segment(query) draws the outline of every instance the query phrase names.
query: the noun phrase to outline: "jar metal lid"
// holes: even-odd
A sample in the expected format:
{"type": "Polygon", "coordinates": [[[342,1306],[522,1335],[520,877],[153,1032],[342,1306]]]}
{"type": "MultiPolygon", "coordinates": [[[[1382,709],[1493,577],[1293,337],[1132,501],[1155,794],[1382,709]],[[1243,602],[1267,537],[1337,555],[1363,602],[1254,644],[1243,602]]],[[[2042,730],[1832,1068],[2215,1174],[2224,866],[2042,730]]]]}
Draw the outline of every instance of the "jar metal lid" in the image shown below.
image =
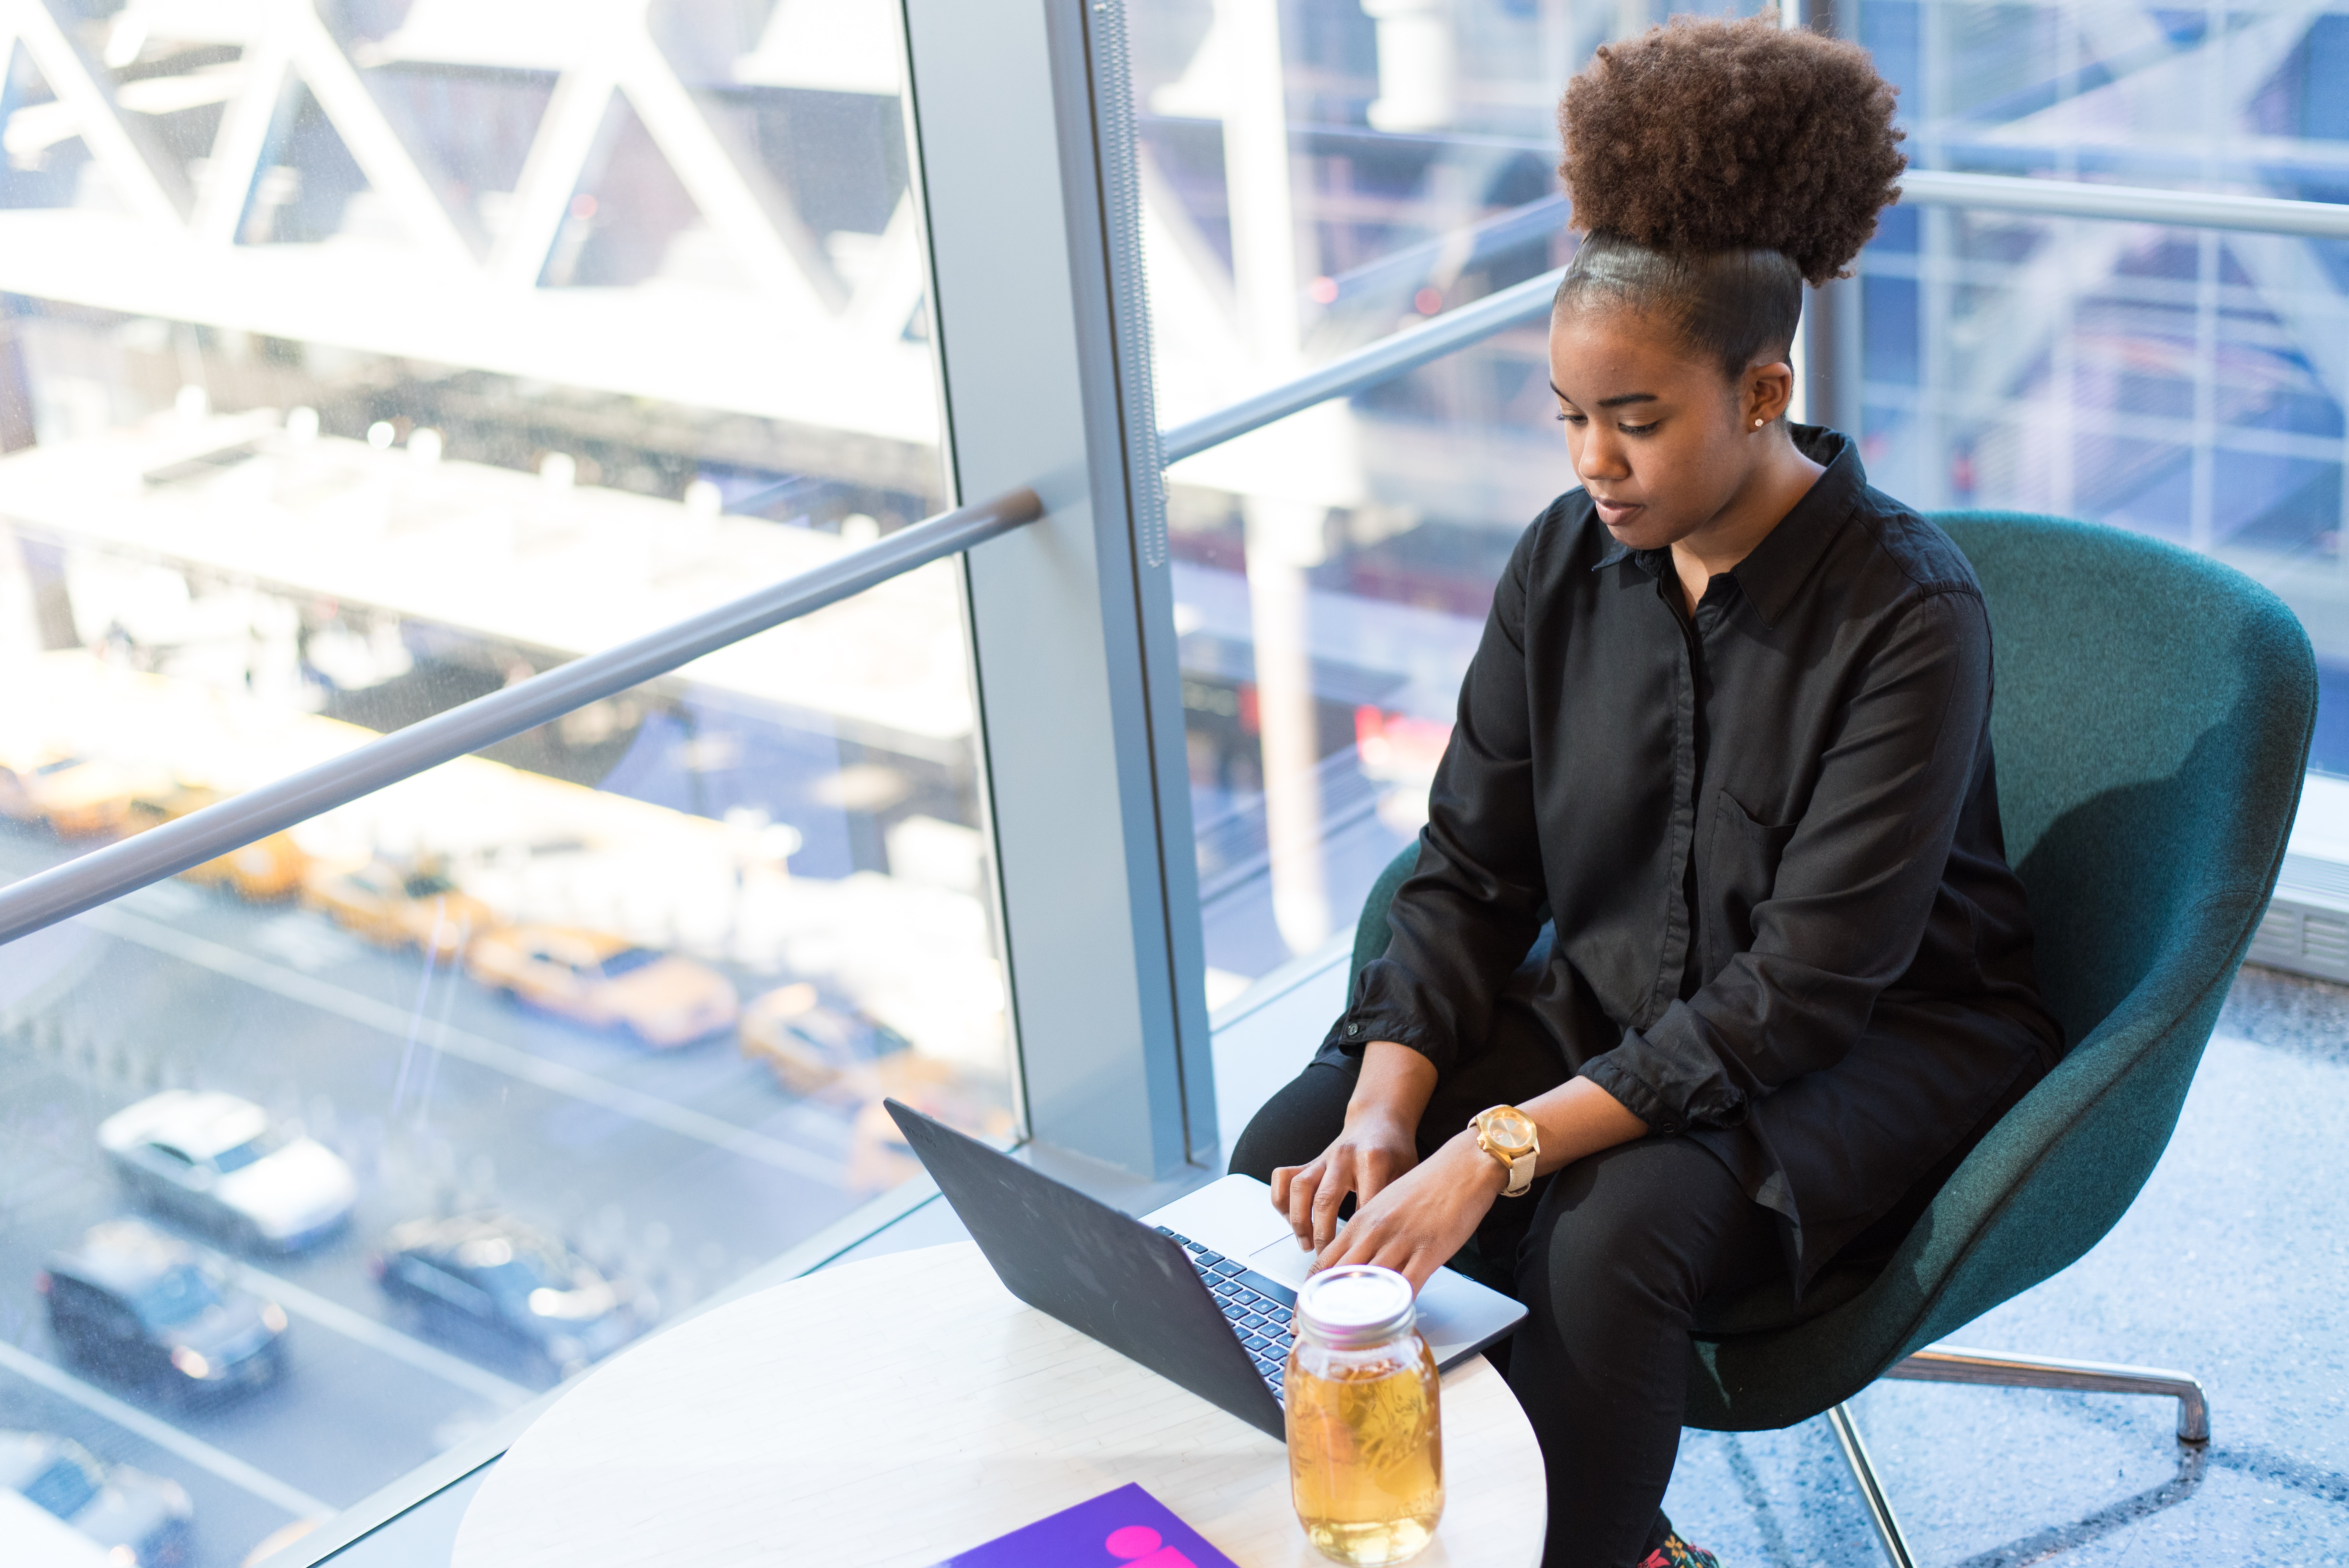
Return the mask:
{"type": "Polygon", "coordinates": [[[1323,1345],[1340,1348],[1369,1346],[1393,1339],[1411,1330],[1416,1318],[1413,1294],[1408,1280],[1398,1272],[1377,1265],[1357,1264],[1334,1267],[1311,1275],[1299,1291],[1295,1311],[1296,1328],[1302,1336],[1323,1345]]]}

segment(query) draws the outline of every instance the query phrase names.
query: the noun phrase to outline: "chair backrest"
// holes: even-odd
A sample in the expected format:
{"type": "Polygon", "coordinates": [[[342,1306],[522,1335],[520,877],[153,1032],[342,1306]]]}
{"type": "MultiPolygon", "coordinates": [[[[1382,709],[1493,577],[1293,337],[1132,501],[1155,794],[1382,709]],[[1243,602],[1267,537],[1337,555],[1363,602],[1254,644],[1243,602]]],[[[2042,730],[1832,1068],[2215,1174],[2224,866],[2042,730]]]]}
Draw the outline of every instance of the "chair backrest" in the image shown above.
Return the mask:
{"type": "Polygon", "coordinates": [[[1925,1344],[2066,1265],[2099,1241],[2127,1208],[2167,1145],[2211,1027],[2272,889],[2299,800],[2317,705],[2314,662],[2306,635],[2283,603],[2237,571],[2177,547],[2116,529],[2020,514],[1972,512],[1937,517],[1977,571],[1992,618],[1997,686],[1992,725],[2005,846],[2030,897],[2042,988],[2074,1044],[2062,1065],[2005,1117],[1946,1187],[1894,1261],[1895,1295],[1915,1294],[1920,1319],[1907,1339],[1925,1344]]]}
{"type": "Polygon", "coordinates": [[[2305,635],[2285,605],[2240,573],[2187,552],[2117,530],[2039,517],[1975,512],[1938,516],[1982,580],[1992,623],[1996,687],[1992,727],[2006,851],[2030,892],[2043,987],[2074,1042],[2084,1041],[2186,933],[2178,924],[2211,898],[2267,897],[2296,806],[2314,713],[2313,667],[2305,635]]]}
{"type": "MultiPolygon", "coordinates": [[[[2314,664],[2304,632],[2282,602],[2238,572],[2176,547],[2114,529],[2029,515],[1971,512],[1937,518],[1975,567],[1991,612],[1996,667],[1993,742],[2006,849],[2030,895],[2043,989],[2074,1044],[2064,1062],[1993,1130],[1950,1181],[1878,1281],[1848,1304],[1797,1327],[1756,1336],[1755,1356],[1724,1356],[1713,1395],[1692,1394],[1692,1418],[1707,1425],[1768,1426],[1802,1418],[1863,1386],[1892,1361],[2070,1264],[2101,1238],[2129,1205],[2166,1145],[2218,1011],[2271,890],[2298,800],[2316,704],[2314,664]],[[1764,1396],[1762,1365],[1791,1354],[1840,1365],[1813,1367],[1803,1381],[1843,1391],[1800,1410],[1811,1395],[1764,1396]],[[1759,1407],[1730,1417],[1743,1386],[1759,1407]]],[[[1387,906],[1417,855],[1412,845],[1381,878],[1357,931],[1356,968],[1385,948],[1387,906]]]]}

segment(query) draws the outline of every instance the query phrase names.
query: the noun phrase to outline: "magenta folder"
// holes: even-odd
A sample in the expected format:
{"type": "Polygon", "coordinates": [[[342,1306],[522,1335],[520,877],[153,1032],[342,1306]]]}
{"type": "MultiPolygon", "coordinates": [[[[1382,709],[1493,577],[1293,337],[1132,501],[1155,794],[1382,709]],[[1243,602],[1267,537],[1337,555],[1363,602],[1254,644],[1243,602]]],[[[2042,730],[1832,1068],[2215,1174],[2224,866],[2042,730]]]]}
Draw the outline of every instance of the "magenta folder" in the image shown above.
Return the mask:
{"type": "Polygon", "coordinates": [[[1141,1486],[1131,1484],[1105,1493],[951,1557],[934,1568],[1238,1568],[1141,1486]]]}

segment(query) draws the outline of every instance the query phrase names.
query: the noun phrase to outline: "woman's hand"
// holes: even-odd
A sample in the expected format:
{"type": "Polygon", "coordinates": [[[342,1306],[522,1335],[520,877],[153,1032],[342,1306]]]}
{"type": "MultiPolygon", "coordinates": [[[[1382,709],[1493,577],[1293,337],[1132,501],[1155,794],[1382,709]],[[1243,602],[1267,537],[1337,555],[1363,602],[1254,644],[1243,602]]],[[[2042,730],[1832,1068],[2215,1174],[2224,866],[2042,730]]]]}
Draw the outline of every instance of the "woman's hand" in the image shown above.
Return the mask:
{"type": "Polygon", "coordinates": [[[1499,1161],[1476,1146],[1473,1133],[1463,1133],[1361,1205],[1340,1237],[1320,1248],[1314,1270],[1347,1264],[1377,1264],[1405,1274],[1415,1292],[1471,1238],[1506,1184],[1507,1172],[1499,1161]]]}
{"type": "Polygon", "coordinates": [[[1339,1208],[1350,1191],[1357,1195],[1359,1206],[1370,1203],[1387,1185],[1417,1165],[1416,1130],[1435,1088],[1437,1070],[1423,1053],[1382,1039],[1367,1045],[1341,1133],[1319,1157],[1301,1166],[1276,1168],[1271,1181],[1273,1203],[1288,1219],[1301,1247],[1317,1252],[1327,1246],[1337,1231],[1339,1208]]]}
{"type": "Polygon", "coordinates": [[[1286,1215],[1301,1248],[1318,1252],[1328,1245],[1337,1232],[1339,1209],[1349,1192],[1356,1194],[1359,1207],[1367,1205],[1398,1178],[1412,1171],[1418,1162],[1413,1127],[1381,1108],[1359,1108],[1350,1112],[1343,1130],[1320,1156],[1302,1166],[1276,1168],[1271,1181],[1273,1204],[1286,1215]]]}

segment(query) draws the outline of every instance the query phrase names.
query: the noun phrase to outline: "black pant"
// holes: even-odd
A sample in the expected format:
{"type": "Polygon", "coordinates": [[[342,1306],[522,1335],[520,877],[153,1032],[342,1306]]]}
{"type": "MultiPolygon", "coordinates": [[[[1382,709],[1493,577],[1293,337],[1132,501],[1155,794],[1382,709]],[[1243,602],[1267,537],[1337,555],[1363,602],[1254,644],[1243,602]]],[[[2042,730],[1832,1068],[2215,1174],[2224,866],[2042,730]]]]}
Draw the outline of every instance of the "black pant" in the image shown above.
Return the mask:
{"type": "MultiPolygon", "coordinates": [[[[1693,1310],[1709,1295],[1759,1284],[1785,1268],[1774,1217],[1753,1202],[1710,1151],[1682,1138],[1645,1138],[1582,1160],[1541,1181],[1523,1198],[1499,1199],[1475,1243],[1487,1274],[1505,1272],[1530,1314],[1507,1347],[1506,1375],[1542,1447],[1550,1498],[1545,1568],[1631,1568],[1661,1543],[1670,1527],[1660,1508],[1677,1456],[1693,1310]]],[[[1268,1181],[1275,1166],[1301,1164],[1319,1154],[1340,1131],[1357,1071],[1317,1062],[1263,1106],[1235,1146],[1231,1170],[1268,1181]]],[[[1526,1063],[1522,1085],[1505,1081],[1510,1069],[1497,1063],[1461,1083],[1441,1082],[1421,1123],[1418,1142],[1424,1156],[1490,1104],[1534,1098],[1565,1076],[1555,1064],[1526,1063]]]]}

